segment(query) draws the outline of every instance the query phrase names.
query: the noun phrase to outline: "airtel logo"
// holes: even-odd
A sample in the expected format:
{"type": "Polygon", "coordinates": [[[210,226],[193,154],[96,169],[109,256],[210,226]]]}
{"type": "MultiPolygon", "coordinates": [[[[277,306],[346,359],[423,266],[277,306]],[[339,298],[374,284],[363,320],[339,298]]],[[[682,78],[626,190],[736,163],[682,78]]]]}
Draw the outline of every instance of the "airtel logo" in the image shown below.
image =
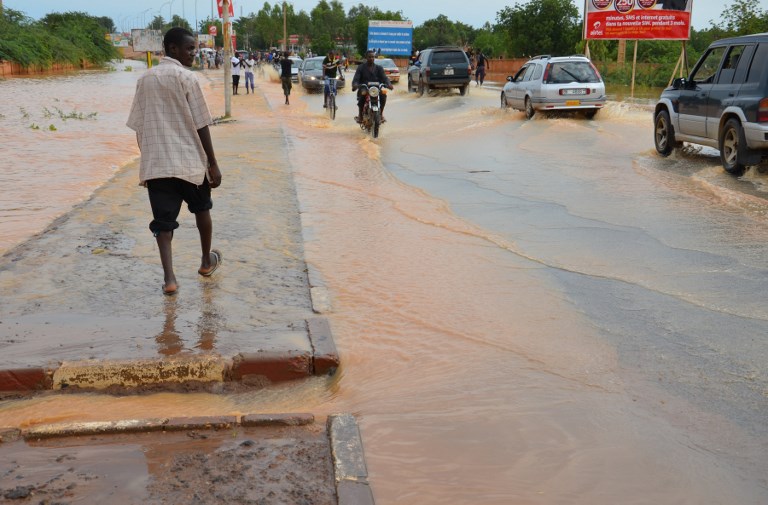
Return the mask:
{"type": "Polygon", "coordinates": [[[593,25],[593,29],[595,30],[599,30],[601,26],[601,22],[600,21],[596,21],[593,25]]]}

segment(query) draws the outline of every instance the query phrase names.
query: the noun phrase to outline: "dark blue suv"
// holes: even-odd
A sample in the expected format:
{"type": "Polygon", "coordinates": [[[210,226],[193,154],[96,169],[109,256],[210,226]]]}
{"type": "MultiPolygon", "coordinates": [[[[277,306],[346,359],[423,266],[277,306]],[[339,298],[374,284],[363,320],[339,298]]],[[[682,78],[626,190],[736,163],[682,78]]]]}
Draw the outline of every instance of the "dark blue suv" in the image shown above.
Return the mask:
{"type": "Polygon", "coordinates": [[[665,89],[655,107],[654,122],[654,137],[656,149],[663,157],[669,155],[675,147],[680,147],[684,141],[716,148],[720,150],[721,161],[726,171],[741,175],[747,166],[759,164],[768,157],[768,34],[759,34],[719,40],[713,43],[697,62],[688,78],[679,78],[674,80],[672,87],[665,89]]]}

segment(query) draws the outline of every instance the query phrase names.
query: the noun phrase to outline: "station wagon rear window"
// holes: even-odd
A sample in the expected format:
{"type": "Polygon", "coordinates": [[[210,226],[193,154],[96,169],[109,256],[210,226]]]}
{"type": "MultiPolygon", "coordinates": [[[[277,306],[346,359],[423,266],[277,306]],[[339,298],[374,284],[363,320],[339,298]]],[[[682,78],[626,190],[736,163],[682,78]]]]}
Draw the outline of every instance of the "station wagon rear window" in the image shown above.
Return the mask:
{"type": "Polygon", "coordinates": [[[599,77],[592,66],[587,61],[565,61],[552,63],[549,72],[548,83],[561,84],[574,82],[585,83],[594,83],[601,82],[599,77]]]}
{"type": "Polygon", "coordinates": [[[435,52],[432,59],[432,64],[455,64],[466,63],[465,55],[461,52],[457,51],[441,51],[439,52],[435,52]]]}

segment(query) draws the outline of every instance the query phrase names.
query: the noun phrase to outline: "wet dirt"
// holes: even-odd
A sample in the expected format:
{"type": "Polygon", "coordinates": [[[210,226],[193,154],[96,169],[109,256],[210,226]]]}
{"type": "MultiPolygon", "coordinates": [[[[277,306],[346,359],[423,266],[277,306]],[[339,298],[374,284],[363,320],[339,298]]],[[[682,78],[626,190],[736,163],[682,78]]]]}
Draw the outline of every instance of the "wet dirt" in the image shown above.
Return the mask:
{"type": "Polygon", "coordinates": [[[330,505],[336,503],[330,449],[326,431],[316,425],[307,427],[243,427],[217,431],[210,430],[76,437],[28,442],[19,441],[0,445],[0,503],[60,505],[78,503],[108,503],[116,505],[161,504],[176,503],[208,505],[227,503],[261,505],[281,503],[303,505],[330,505]]]}

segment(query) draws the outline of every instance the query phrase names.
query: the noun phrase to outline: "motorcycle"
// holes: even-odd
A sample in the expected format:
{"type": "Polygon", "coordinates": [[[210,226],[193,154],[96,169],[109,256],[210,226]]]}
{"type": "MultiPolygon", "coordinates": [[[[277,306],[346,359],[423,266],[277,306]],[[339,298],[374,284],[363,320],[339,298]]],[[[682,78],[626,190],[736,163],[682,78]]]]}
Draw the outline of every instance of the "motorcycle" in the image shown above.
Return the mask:
{"type": "Polygon", "coordinates": [[[386,94],[387,88],[385,84],[376,82],[368,82],[370,83],[360,85],[361,93],[365,98],[362,115],[360,119],[360,128],[370,134],[374,139],[378,137],[381,123],[380,97],[381,93],[386,94]]]}

